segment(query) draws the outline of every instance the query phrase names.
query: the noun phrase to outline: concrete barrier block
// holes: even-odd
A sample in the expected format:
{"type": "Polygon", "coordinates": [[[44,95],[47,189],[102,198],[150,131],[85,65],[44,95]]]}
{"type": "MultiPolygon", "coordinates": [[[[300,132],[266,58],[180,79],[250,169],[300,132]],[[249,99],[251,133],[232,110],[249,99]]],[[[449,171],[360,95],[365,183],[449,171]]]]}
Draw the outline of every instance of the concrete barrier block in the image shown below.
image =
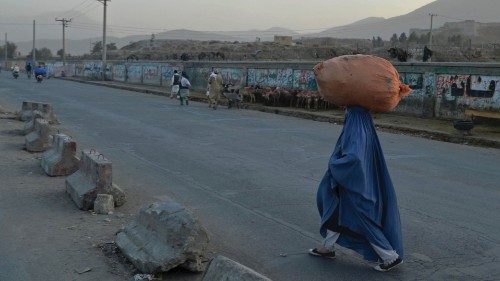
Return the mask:
{"type": "Polygon", "coordinates": [[[77,171],[66,179],[66,190],[78,207],[83,210],[89,210],[93,208],[97,194],[108,194],[113,195],[115,202],[115,206],[120,206],[124,204],[125,200],[125,193],[112,183],[112,165],[111,161],[105,158],[100,154],[94,150],[84,150],[81,155],[78,172],[77,171]]]}
{"type": "Polygon", "coordinates": [[[25,143],[26,149],[30,152],[42,152],[46,150],[51,146],[52,136],[55,130],[48,122],[47,120],[41,118],[37,118],[34,122],[35,130],[27,135],[25,137],[25,143]]]}
{"type": "Polygon", "coordinates": [[[23,135],[26,135],[34,131],[35,129],[35,119],[39,118],[43,118],[42,114],[39,110],[35,110],[31,113],[33,114],[33,118],[30,120],[25,122],[23,129],[23,135]]]}
{"type": "Polygon", "coordinates": [[[25,122],[30,120],[35,119],[33,111],[37,110],[41,112],[43,118],[47,120],[51,124],[59,124],[59,122],[51,104],[47,103],[32,101],[24,101],[22,104],[22,108],[19,117],[20,120],[25,122]]]}
{"type": "Polygon", "coordinates": [[[79,161],[76,156],[76,142],[72,140],[69,136],[62,134],[57,134],[53,136],[53,142],[52,147],[43,154],[42,158],[41,165],[47,175],[52,176],[65,176],[70,175],[77,171],[79,166],[79,161]]]}
{"type": "Polygon", "coordinates": [[[223,256],[218,256],[212,260],[202,280],[203,281],[222,281],[220,280],[229,281],[270,281],[272,280],[263,275],[257,272],[234,261],[223,256]]]}
{"type": "Polygon", "coordinates": [[[177,203],[171,201],[167,202],[155,203],[141,209],[137,218],[123,229],[116,234],[116,244],[124,255],[143,273],[154,273],[165,272],[179,266],[188,270],[196,272],[200,272],[204,270],[206,266],[206,256],[209,239],[206,231],[200,224],[193,214],[184,207],[177,203]]]}
{"type": "Polygon", "coordinates": [[[114,211],[114,200],[112,195],[106,194],[97,194],[96,201],[95,199],[94,206],[94,212],[98,214],[102,214],[106,215],[114,211]]]}

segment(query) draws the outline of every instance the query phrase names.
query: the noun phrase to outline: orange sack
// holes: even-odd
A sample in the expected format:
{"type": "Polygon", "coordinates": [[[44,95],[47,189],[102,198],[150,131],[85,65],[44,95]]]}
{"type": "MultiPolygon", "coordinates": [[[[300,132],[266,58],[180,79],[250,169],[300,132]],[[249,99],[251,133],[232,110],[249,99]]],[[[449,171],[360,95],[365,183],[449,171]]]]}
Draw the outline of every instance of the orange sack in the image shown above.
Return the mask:
{"type": "Polygon", "coordinates": [[[389,61],[375,56],[365,55],[348,55],[334,58],[323,62],[315,66],[314,71],[319,90],[319,94],[326,100],[340,106],[361,106],[375,112],[388,112],[395,108],[403,97],[407,96],[411,90],[409,86],[400,82],[399,75],[396,69],[389,61]]]}

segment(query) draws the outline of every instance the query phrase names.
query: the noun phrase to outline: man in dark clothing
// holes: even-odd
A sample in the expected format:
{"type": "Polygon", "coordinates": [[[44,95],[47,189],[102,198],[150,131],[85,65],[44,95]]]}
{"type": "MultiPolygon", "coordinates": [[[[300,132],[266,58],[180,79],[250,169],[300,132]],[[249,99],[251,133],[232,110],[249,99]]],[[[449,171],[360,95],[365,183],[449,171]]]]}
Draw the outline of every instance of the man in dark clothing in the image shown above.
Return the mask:
{"type": "Polygon", "coordinates": [[[28,62],[25,67],[26,72],[27,74],[27,76],[30,80],[32,73],[32,66],[30,62],[28,62]]]}

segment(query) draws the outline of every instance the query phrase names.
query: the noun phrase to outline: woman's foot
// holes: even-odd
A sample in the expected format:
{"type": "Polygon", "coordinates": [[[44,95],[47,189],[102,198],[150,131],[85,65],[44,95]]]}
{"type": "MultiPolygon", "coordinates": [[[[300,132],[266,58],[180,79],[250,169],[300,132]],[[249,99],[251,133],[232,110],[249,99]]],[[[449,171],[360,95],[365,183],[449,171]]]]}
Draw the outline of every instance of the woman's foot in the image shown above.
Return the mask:
{"type": "Polygon", "coordinates": [[[321,257],[330,259],[334,259],[335,257],[335,252],[326,248],[322,246],[323,247],[320,247],[312,249],[309,250],[309,254],[313,256],[321,257]]]}
{"type": "Polygon", "coordinates": [[[403,263],[403,260],[399,257],[394,261],[388,264],[382,263],[373,268],[376,270],[382,272],[387,272],[395,268],[403,263]]]}

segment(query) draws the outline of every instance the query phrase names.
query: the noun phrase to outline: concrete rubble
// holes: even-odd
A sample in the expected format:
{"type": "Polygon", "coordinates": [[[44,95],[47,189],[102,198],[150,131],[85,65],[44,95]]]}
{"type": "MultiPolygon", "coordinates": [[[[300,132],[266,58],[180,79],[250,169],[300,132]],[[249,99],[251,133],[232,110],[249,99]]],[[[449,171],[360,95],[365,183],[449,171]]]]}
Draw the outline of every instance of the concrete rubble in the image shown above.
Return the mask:
{"type": "Polygon", "coordinates": [[[106,215],[112,213],[114,210],[114,200],[112,195],[106,194],[98,194],[94,203],[94,212],[98,214],[102,214],[106,215]]]}
{"type": "Polygon", "coordinates": [[[51,146],[52,138],[52,134],[54,133],[54,129],[47,120],[40,118],[36,118],[34,124],[35,130],[27,135],[25,137],[25,144],[27,151],[32,152],[42,152],[46,150],[51,146]]]}
{"type": "Polygon", "coordinates": [[[66,190],[78,207],[83,210],[88,210],[93,209],[95,200],[98,194],[108,194],[113,195],[115,206],[118,207],[124,204],[126,199],[125,194],[120,188],[112,183],[112,162],[96,151],[92,149],[82,151],[80,161],[79,170],[66,179],[66,190]]]}
{"type": "Polygon", "coordinates": [[[206,266],[207,257],[207,251],[209,239],[206,231],[192,213],[176,202],[170,201],[168,202],[154,203],[141,209],[137,218],[123,229],[117,233],[116,239],[116,243],[121,251],[141,272],[150,274],[162,272],[166,272],[174,268],[179,267],[195,272],[200,272],[204,270],[206,266]]]}
{"type": "Polygon", "coordinates": [[[223,256],[218,256],[212,260],[202,280],[203,281],[218,281],[222,280],[227,281],[270,281],[272,280],[263,275],[257,272],[234,261],[223,256]]]}
{"type": "Polygon", "coordinates": [[[76,150],[77,146],[75,141],[72,140],[69,136],[62,134],[57,134],[53,136],[53,143],[52,147],[43,154],[42,158],[41,165],[47,175],[52,176],[65,176],[70,175],[77,171],[79,166],[79,161],[76,155],[76,150]]]}

